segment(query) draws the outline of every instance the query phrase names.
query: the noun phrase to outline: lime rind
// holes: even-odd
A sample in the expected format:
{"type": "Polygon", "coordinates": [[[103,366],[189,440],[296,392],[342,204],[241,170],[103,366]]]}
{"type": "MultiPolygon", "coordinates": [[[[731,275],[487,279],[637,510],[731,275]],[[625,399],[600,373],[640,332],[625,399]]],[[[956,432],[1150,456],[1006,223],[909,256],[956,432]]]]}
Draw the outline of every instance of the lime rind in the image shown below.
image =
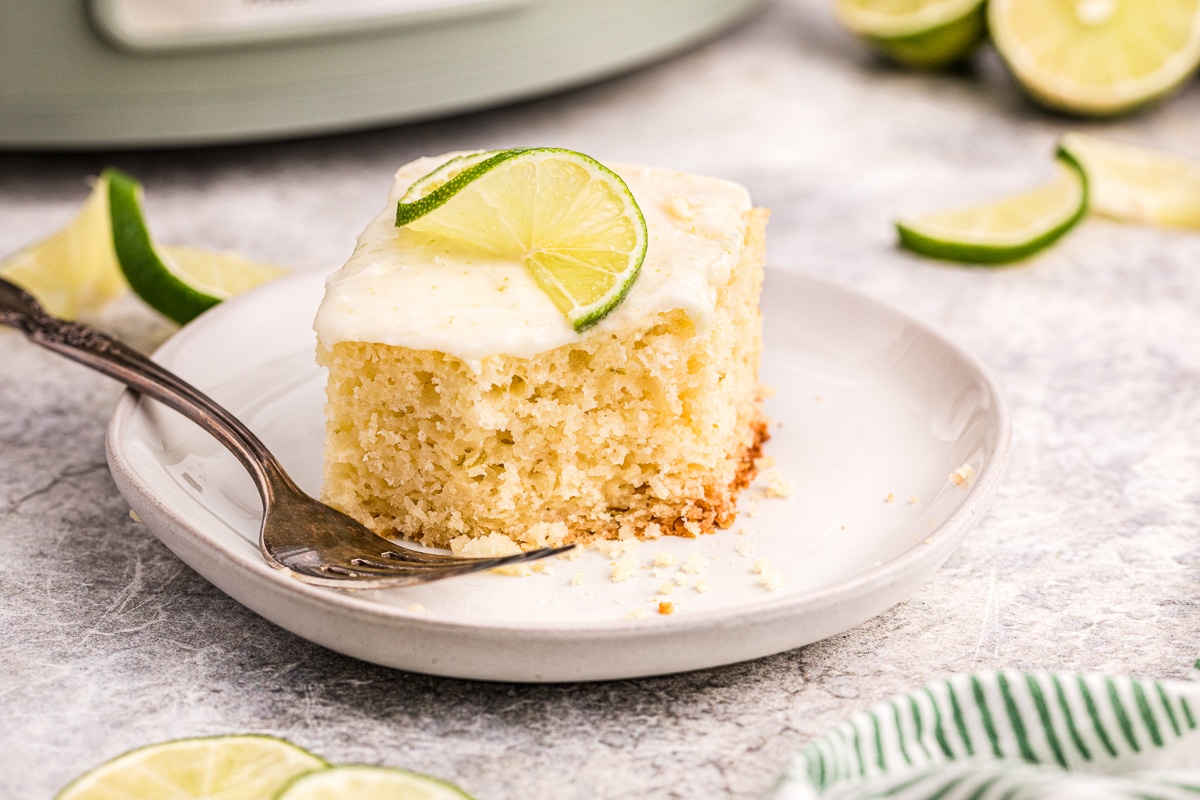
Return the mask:
{"type": "MultiPolygon", "coordinates": [[[[940,215],[902,219],[896,223],[901,245],[928,257],[967,263],[1002,264],[1017,261],[1040,251],[1067,233],[1086,215],[1088,207],[1089,187],[1086,172],[1072,154],[1060,148],[1056,161],[1062,171],[1058,180],[1067,181],[1079,188],[1061,208],[1041,219],[1033,226],[999,235],[991,231],[981,231],[974,235],[969,231],[940,226],[937,221],[940,215]]],[[[979,209],[986,209],[1015,199],[1006,199],[979,209]]]]}
{"type": "Polygon", "coordinates": [[[450,159],[429,173],[413,182],[399,200],[399,204],[410,204],[423,197],[443,185],[463,171],[503,152],[499,150],[488,150],[460,155],[450,159]]]}
{"type": "Polygon", "coordinates": [[[110,212],[112,223],[113,245],[126,280],[137,295],[163,315],[180,324],[185,324],[206,310],[220,303],[221,299],[197,290],[177,277],[160,253],[150,236],[143,210],[143,191],[140,183],[130,176],[116,169],[108,169],[104,175],[108,179],[110,212]]]}
{"type": "Polygon", "coordinates": [[[837,6],[838,17],[848,30],[867,39],[886,56],[905,66],[921,69],[937,69],[956,63],[970,54],[986,36],[986,16],[984,0],[946,0],[925,3],[915,10],[902,13],[890,13],[861,0],[841,0],[837,6]]]}
{"type": "Polygon", "coordinates": [[[917,10],[903,13],[889,13],[874,7],[871,3],[860,0],[839,0],[836,7],[838,18],[847,29],[854,33],[867,37],[893,39],[921,34],[946,25],[970,15],[984,5],[984,0],[938,0],[923,3],[917,10]]]}
{"type": "MultiPolygon", "coordinates": [[[[468,185],[500,164],[530,151],[530,148],[515,148],[494,153],[462,170],[431,191],[422,193],[418,188],[416,200],[405,202],[403,198],[397,204],[395,227],[403,227],[408,225],[443,205],[468,185]]],[[[405,198],[409,196],[418,185],[428,186],[434,183],[438,176],[451,172],[455,161],[470,156],[460,156],[443,165],[414,183],[406,193],[405,198]]]]}
{"type": "Polygon", "coordinates": [[[1081,165],[1089,181],[1089,206],[1092,213],[1124,222],[1194,229],[1200,229],[1200,162],[1167,150],[1123,143],[1074,132],[1063,135],[1058,148],[1071,154],[1081,165]]]}
{"type": "Polygon", "coordinates": [[[620,304],[638,277],[647,251],[649,236],[644,216],[625,182],[613,171],[589,156],[562,148],[517,148],[493,153],[487,152],[455,157],[414,183],[404,195],[414,200],[397,202],[396,227],[408,226],[443,206],[467,187],[503,164],[519,159],[535,162],[548,159],[574,161],[591,174],[599,174],[609,186],[615,187],[624,205],[619,214],[632,222],[633,245],[621,251],[611,250],[609,254],[623,253],[625,263],[616,270],[588,262],[583,248],[536,246],[527,252],[505,254],[520,258],[535,282],[567,318],[576,332],[581,332],[598,323],[620,304]],[[580,303],[560,278],[565,270],[576,276],[591,271],[603,286],[594,302],[580,303]]]}
{"type": "MultiPolygon", "coordinates": [[[[987,4],[988,27],[993,43],[1017,80],[1033,100],[1048,108],[1078,115],[1093,117],[1111,117],[1131,111],[1159,100],[1182,87],[1200,66],[1200,4],[1190,11],[1190,30],[1186,41],[1154,71],[1141,77],[1106,83],[1085,83],[1059,75],[1038,64],[1038,60],[1018,34],[1012,30],[1007,18],[1016,4],[1023,2],[1043,2],[1043,0],[990,0],[987,4]]],[[[1133,12],[1156,11],[1159,7],[1152,3],[1129,5],[1133,12]]],[[[1098,60],[1095,52],[1068,61],[1098,60]]],[[[1068,55],[1058,46],[1054,56],[1061,61],[1068,55]]],[[[1114,58],[1102,59],[1104,63],[1112,64],[1114,58]]]]}
{"type": "Polygon", "coordinates": [[[442,779],[408,770],[370,765],[338,765],[338,766],[299,775],[289,781],[274,795],[273,800],[341,800],[348,797],[357,800],[372,800],[376,797],[393,799],[403,795],[396,794],[397,790],[418,790],[420,794],[411,794],[412,800],[475,800],[456,785],[442,779]]]}
{"type": "MultiPolygon", "coordinates": [[[[89,800],[94,797],[131,796],[106,792],[102,782],[133,777],[158,755],[182,755],[178,751],[201,749],[226,744],[234,746],[245,743],[260,745],[260,751],[268,750],[281,757],[278,784],[283,786],[297,776],[328,769],[330,765],[324,759],[284,739],[264,734],[236,734],[232,735],[182,738],[136,748],[115,757],[86,772],[71,782],[56,794],[54,800],[89,800]],[[103,794],[94,794],[98,788],[103,794]]],[[[230,800],[239,800],[239,795],[222,795],[230,800]]],[[[246,800],[256,800],[262,793],[247,796],[246,800]]],[[[276,790],[273,786],[263,788],[268,792],[276,790]]]]}

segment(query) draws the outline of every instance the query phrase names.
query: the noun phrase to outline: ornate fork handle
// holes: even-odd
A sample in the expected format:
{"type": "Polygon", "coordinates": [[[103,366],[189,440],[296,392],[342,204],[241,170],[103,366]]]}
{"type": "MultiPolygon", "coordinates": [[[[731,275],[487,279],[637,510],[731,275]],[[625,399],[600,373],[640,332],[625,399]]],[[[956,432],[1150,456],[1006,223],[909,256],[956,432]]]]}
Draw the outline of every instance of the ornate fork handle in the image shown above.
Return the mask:
{"type": "Polygon", "coordinates": [[[293,484],[282,467],[257,436],[228,411],[185,381],[113,337],[87,325],[59,319],[46,313],[32,296],[10,282],[0,279],[0,324],[19,329],[32,342],[100,372],[147,396],[163,403],[199,425],[233,453],[250,472],[265,502],[273,499],[279,482],[293,484]]]}

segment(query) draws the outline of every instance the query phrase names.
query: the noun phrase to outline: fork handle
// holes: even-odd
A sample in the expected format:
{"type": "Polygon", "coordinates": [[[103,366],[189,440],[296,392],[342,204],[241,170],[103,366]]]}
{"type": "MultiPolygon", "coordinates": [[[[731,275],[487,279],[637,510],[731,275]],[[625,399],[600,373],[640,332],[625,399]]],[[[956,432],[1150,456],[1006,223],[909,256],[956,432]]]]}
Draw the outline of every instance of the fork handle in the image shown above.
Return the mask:
{"type": "Polygon", "coordinates": [[[173,373],[111,336],[87,325],[54,317],[46,313],[33,297],[12,283],[0,278],[0,323],[20,330],[32,342],[113,378],[140,393],[163,403],[197,424],[233,453],[251,474],[265,503],[273,500],[277,483],[294,484],[283,468],[258,437],[233,415],[209,397],[173,373]]]}

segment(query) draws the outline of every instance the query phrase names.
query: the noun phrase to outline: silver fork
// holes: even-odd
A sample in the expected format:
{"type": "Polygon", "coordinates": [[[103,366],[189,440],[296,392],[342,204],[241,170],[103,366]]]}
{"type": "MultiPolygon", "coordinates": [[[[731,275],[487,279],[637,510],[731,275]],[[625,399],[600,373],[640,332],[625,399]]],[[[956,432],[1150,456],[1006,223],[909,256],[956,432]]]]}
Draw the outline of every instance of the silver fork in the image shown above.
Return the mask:
{"type": "Polygon", "coordinates": [[[264,511],[259,540],[260,549],[267,562],[306,583],[348,589],[380,589],[424,583],[501,566],[536,560],[572,549],[573,545],[535,550],[512,556],[485,558],[460,558],[411,548],[379,536],[348,516],[312,498],[300,490],[261,441],[226,409],[174,374],[109,335],[85,325],[58,319],[46,313],[32,295],[0,278],[0,324],[20,329],[30,341],[118,380],[134,390],[162,402],[201,426],[237,457],[252,476],[263,501],[264,511]]]}

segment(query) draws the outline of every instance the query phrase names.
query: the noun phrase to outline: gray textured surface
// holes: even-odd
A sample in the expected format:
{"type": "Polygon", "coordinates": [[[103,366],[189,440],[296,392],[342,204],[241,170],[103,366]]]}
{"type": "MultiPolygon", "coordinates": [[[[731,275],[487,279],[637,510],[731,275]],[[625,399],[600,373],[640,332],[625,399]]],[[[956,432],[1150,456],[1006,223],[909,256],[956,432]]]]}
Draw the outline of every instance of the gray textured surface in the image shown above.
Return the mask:
{"type": "MultiPolygon", "coordinates": [[[[243,731],[283,734],[335,761],[375,762],[427,770],[457,781],[481,798],[756,798],[799,746],[868,702],[953,671],[1004,666],[1128,672],[1157,677],[1183,677],[1197,650],[1200,536],[1200,235],[1088,221],[1060,245],[1024,266],[989,272],[936,264],[896,251],[888,221],[898,212],[990,197],[1047,177],[1052,141],[1072,123],[1027,106],[987,52],[972,73],[924,77],[883,68],[837,29],[824,0],[777,2],[733,32],[674,60],[598,86],[517,107],[416,126],[303,142],[184,152],[65,155],[0,154],[0,250],[8,251],[60,225],[83,196],[83,177],[112,162],[143,178],[151,198],[151,224],[162,240],[241,250],[251,255],[324,271],[337,266],[387,190],[394,167],[418,154],[523,143],[561,144],[609,159],[659,164],[736,179],[773,210],[770,262],[837,280],[900,306],[947,331],[990,365],[1007,391],[1014,415],[1014,448],[999,496],[960,552],[912,599],[861,627],[799,651],[703,673],[605,684],[543,687],[478,684],[395,672],[349,660],[299,640],[242,609],[185,567],[129,516],[104,467],[103,430],[118,389],[105,380],[0,333],[0,796],[13,800],[45,798],[83,769],[129,748],[173,737],[243,731]]],[[[1200,86],[1132,120],[1087,128],[1200,154],[1200,86]]],[[[108,324],[144,347],[159,341],[168,329],[129,303],[108,324]]]]}

